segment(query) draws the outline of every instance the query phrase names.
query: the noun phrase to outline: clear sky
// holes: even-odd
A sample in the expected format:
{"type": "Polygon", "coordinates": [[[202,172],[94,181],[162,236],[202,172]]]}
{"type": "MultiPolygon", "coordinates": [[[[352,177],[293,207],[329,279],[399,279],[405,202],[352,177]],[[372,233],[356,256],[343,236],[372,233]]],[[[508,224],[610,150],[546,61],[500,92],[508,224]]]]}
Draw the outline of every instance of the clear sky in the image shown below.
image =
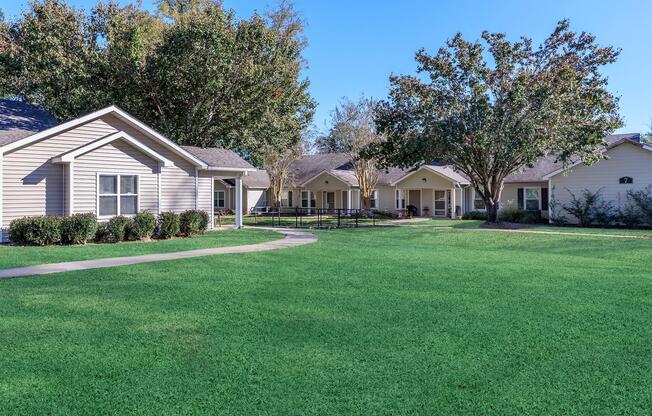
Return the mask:
{"type": "MultiPolygon", "coordinates": [[[[415,73],[414,52],[422,46],[433,53],[457,32],[462,32],[467,39],[477,39],[483,30],[503,32],[513,39],[525,34],[539,43],[551,32],[559,19],[570,18],[572,30],[594,32],[600,44],[618,46],[622,51],[619,61],[606,69],[612,91],[621,97],[621,111],[625,125],[619,132],[644,132],[649,130],[652,117],[652,39],[650,28],[652,17],[652,0],[589,1],[585,0],[490,1],[470,0],[445,1],[355,0],[296,0],[296,5],[308,24],[306,32],[309,44],[305,54],[309,67],[305,72],[311,83],[311,94],[319,104],[315,118],[316,128],[323,128],[330,112],[342,96],[355,98],[363,94],[369,97],[381,98],[386,96],[389,74],[415,73]]],[[[249,16],[253,10],[262,10],[276,0],[225,0],[225,5],[243,17],[249,16]]],[[[8,18],[15,16],[25,7],[27,0],[0,0],[0,6],[8,18]]],[[[73,5],[89,8],[96,0],[69,0],[73,5]]],[[[143,0],[144,7],[152,8],[153,0],[143,0]]]]}

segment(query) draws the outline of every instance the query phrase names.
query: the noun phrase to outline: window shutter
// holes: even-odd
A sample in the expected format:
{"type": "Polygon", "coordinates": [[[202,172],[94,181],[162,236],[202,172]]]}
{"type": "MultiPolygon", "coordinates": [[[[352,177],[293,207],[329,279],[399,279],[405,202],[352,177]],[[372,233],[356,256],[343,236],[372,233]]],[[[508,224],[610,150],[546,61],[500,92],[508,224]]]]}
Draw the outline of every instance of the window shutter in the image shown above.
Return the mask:
{"type": "Polygon", "coordinates": [[[541,199],[542,197],[541,203],[541,207],[542,211],[546,211],[549,209],[548,206],[548,188],[542,188],[541,191],[541,199]]]}
{"type": "Polygon", "coordinates": [[[292,191],[288,191],[288,206],[291,207],[293,206],[293,204],[292,191]]]}
{"type": "Polygon", "coordinates": [[[522,188],[518,188],[517,190],[518,208],[519,209],[524,209],[524,189],[522,188]]]}

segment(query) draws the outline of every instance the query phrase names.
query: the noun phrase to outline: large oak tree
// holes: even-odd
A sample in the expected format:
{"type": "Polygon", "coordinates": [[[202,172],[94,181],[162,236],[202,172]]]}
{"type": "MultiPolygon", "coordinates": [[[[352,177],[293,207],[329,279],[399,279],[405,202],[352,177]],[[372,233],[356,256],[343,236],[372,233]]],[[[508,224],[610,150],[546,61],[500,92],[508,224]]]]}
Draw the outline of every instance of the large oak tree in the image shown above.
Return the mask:
{"type": "Polygon", "coordinates": [[[448,163],[467,176],[486,204],[489,220],[495,222],[505,178],[510,174],[533,164],[542,157],[550,155],[565,163],[576,160],[591,164],[602,156],[599,150],[605,136],[621,125],[618,109],[618,99],[607,90],[607,79],[601,72],[602,67],[616,61],[619,51],[611,47],[599,47],[594,36],[588,33],[576,33],[570,30],[568,21],[561,21],[550,36],[537,48],[528,37],[511,43],[504,34],[483,32],[481,41],[469,42],[458,34],[433,56],[421,49],[416,55],[418,70],[416,76],[392,76],[389,98],[379,105],[378,128],[388,137],[384,143],[369,150],[367,154],[381,158],[383,165],[410,167],[433,161],[448,163]]]}
{"type": "Polygon", "coordinates": [[[284,2],[266,14],[255,14],[247,19],[238,19],[217,0],[162,0],[159,12],[151,13],[135,5],[120,6],[116,3],[100,3],[88,13],[71,7],[65,0],[33,0],[26,12],[15,21],[3,24],[0,31],[0,92],[21,97],[44,107],[60,120],[69,119],[111,104],[120,106],[179,143],[203,146],[222,146],[235,150],[257,165],[262,162],[263,150],[271,146],[283,150],[301,142],[302,131],[310,123],[315,105],[308,92],[309,82],[302,76],[304,39],[302,32],[303,24],[289,3],[284,2]]]}

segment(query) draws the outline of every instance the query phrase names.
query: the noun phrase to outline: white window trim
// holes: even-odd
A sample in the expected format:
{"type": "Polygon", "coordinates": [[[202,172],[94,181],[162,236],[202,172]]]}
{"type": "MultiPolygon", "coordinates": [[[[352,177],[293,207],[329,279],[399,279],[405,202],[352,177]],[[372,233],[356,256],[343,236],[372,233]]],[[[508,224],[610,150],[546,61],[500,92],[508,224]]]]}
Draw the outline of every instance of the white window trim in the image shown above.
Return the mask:
{"type": "Polygon", "coordinates": [[[213,194],[214,201],[213,203],[215,208],[221,209],[222,208],[226,208],[226,190],[215,190],[213,194]],[[219,202],[220,198],[218,196],[216,199],[216,195],[220,193],[222,193],[222,197],[223,205],[219,207],[219,202]]]}
{"type": "Polygon", "coordinates": [[[476,198],[476,194],[478,194],[475,189],[476,188],[473,188],[472,199],[471,204],[472,202],[472,210],[475,211],[482,211],[480,212],[486,211],[486,205],[484,209],[476,209],[475,204],[476,198]]]}
{"type": "Polygon", "coordinates": [[[374,189],[372,192],[372,196],[370,202],[370,209],[379,209],[380,204],[379,203],[379,193],[377,189],[374,189]],[[375,202],[373,208],[371,205],[371,200],[373,200],[375,202]]]}
{"type": "Polygon", "coordinates": [[[96,172],[96,215],[98,219],[109,219],[115,216],[133,217],[140,212],[140,205],[141,199],[140,188],[141,190],[140,174],[129,174],[110,172],[96,172]],[[102,194],[102,196],[117,196],[117,215],[100,215],[100,196],[99,183],[100,185],[99,177],[102,176],[117,176],[117,194],[102,194]],[[137,193],[133,194],[124,194],[124,196],[136,196],[136,214],[121,214],[120,198],[123,194],[120,193],[120,176],[135,176],[136,178],[137,193]]]}
{"type": "Polygon", "coordinates": [[[523,210],[527,210],[527,191],[528,189],[533,190],[537,190],[538,194],[538,210],[541,211],[542,205],[542,198],[541,187],[524,187],[523,190],[523,206],[518,208],[523,210]]]}

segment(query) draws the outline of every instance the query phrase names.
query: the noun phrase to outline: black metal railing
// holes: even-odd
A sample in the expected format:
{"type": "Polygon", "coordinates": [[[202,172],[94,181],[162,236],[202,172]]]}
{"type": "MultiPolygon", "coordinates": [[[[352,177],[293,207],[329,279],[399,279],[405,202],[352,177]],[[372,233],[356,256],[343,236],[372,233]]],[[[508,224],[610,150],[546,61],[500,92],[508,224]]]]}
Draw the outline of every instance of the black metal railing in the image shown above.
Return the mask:
{"type": "Polygon", "coordinates": [[[279,226],[300,228],[305,227],[325,228],[356,227],[363,225],[367,225],[376,226],[379,215],[375,210],[367,209],[320,208],[281,208],[259,207],[251,211],[251,217],[253,217],[254,224],[259,225],[271,223],[270,225],[274,227],[279,226]]]}

